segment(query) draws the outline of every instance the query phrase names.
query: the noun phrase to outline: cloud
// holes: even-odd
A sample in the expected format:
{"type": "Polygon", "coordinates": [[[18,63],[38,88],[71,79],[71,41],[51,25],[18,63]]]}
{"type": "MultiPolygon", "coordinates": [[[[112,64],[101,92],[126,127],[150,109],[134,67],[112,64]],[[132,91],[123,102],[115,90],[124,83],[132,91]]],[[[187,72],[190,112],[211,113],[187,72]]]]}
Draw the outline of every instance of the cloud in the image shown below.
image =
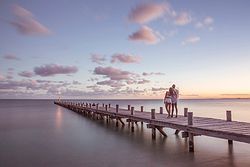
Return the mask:
{"type": "Polygon", "coordinates": [[[169,11],[170,7],[166,4],[161,3],[161,4],[152,3],[148,3],[146,4],[142,4],[137,6],[133,9],[131,11],[128,17],[129,17],[129,21],[141,24],[149,22],[159,18],[163,16],[164,14],[165,13],[169,11]]]}
{"type": "Polygon", "coordinates": [[[17,74],[20,76],[30,78],[34,76],[34,73],[32,72],[27,71],[23,71],[17,74]]]}
{"type": "Polygon", "coordinates": [[[81,85],[81,82],[77,81],[74,80],[72,83],[74,85],[81,85]]]}
{"type": "Polygon", "coordinates": [[[49,76],[53,76],[59,74],[69,74],[76,73],[78,70],[78,68],[74,66],[65,66],[54,64],[48,64],[46,65],[38,67],[35,67],[34,69],[34,73],[37,75],[44,77],[49,76]]]}
{"type": "Polygon", "coordinates": [[[3,75],[0,74],[0,81],[1,81],[5,79],[3,75]]]}
{"type": "Polygon", "coordinates": [[[129,79],[134,75],[136,74],[130,72],[121,70],[116,68],[110,67],[99,67],[101,66],[94,68],[94,74],[97,75],[102,75],[107,78],[110,78],[110,80],[125,80],[129,79]]]}
{"type": "Polygon", "coordinates": [[[161,88],[163,87],[159,88],[154,88],[153,86],[152,91],[164,91],[168,89],[165,88],[161,88]]]}
{"type": "Polygon", "coordinates": [[[104,64],[102,63],[107,60],[106,59],[104,56],[96,54],[92,54],[91,57],[92,62],[102,65],[100,64],[104,64]]]}
{"type": "Polygon", "coordinates": [[[15,21],[11,21],[10,24],[16,28],[18,32],[19,32],[24,35],[47,35],[51,33],[49,29],[40,23],[36,20],[31,12],[16,4],[15,6],[14,4],[12,10],[16,17],[16,19],[15,21]]]}
{"type": "Polygon", "coordinates": [[[159,37],[159,33],[155,32],[150,28],[146,26],[142,26],[139,30],[135,32],[131,35],[129,36],[129,40],[136,41],[140,41],[144,42],[148,44],[153,44],[157,43],[160,39],[159,37]]]}
{"type": "Polygon", "coordinates": [[[182,45],[192,44],[196,43],[200,41],[200,37],[198,36],[191,36],[189,37],[182,42],[182,45]]]}
{"type": "Polygon", "coordinates": [[[212,17],[209,16],[205,18],[203,22],[205,25],[209,25],[213,24],[214,20],[212,17]]]}
{"type": "Polygon", "coordinates": [[[204,28],[209,28],[207,29],[211,31],[212,29],[213,31],[213,26],[212,28],[214,21],[214,19],[212,17],[208,16],[206,17],[201,21],[197,22],[195,25],[195,27],[199,29],[204,28]]]}
{"type": "Polygon", "coordinates": [[[236,93],[234,94],[221,94],[219,95],[226,96],[250,96],[250,94],[246,93],[236,93]]]}
{"type": "Polygon", "coordinates": [[[95,83],[98,85],[106,85],[112,87],[116,87],[117,88],[118,87],[119,88],[123,86],[124,86],[126,85],[118,81],[110,80],[104,80],[106,81],[102,81],[95,83]]]}
{"type": "Polygon", "coordinates": [[[12,54],[5,54],[7,55],[3,56],[4,59],[9,60],[19,60],[21,59],[16,56],[12,54]]]}
{"type": "Polygon", "coordinates": [[[182,12],[178,14],[175,18],[174,23],[177,25],[182,26],[187,24],[191,22],[192,20],[192,18],[190,14],[186,12],[182,12]]]}
{"type": "Polygon", "coordinates": [[[138,81],[138,84],[143,84],[150,83],[150,81],[145,79],[138,81]]]}
{"type": "Polygon", "coordinates": [[[138,63],[140,61],[140,57],[132,55],[120,54],[115,54],[112,56],[111,63],[119,62],[126,63],[138,63]]]}
{"type": "Polygon", "coordinates": [[[166,75],[164,73],[160,72],[151,72],[149,73],[143,72],[142,75],[145,76],[158,75],[166,75]]]}

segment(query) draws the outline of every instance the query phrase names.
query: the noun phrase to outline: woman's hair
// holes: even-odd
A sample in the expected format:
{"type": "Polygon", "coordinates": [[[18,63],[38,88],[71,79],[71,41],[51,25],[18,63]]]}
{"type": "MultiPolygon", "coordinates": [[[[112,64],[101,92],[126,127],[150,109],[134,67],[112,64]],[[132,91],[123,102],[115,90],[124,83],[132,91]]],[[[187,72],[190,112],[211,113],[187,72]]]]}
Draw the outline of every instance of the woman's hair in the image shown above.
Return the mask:
{"type": "Polygon", "coordinates": [[[173,95],[174,91],[172,87],[170,87],[169,90],[169,94],[172,95],[173,95]]]}

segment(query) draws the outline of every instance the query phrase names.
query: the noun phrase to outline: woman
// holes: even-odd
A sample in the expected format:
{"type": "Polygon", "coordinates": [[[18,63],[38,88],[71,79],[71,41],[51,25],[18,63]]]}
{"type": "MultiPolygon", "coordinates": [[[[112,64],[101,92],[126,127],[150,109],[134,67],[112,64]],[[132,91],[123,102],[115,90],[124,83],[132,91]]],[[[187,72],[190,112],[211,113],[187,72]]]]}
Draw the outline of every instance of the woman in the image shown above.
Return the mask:
{"type": "Polygon", "coordinates": [[[170,114],[172,103],[170,91],[171,91],[173,90],[170,90],[170,87],[168,92],[167,90],[165,94],[164,101],[165,107],[168,114],[168,117],[170,117],[170,114]]]}

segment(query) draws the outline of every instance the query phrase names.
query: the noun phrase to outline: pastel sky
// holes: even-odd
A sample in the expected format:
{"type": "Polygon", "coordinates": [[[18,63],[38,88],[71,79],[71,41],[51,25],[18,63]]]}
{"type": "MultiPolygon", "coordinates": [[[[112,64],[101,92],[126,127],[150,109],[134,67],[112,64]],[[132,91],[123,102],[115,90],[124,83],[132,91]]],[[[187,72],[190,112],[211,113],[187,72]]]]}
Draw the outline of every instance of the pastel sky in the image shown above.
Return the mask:
{"type": "Polygon", "coordinates": [[[162,98],[166,89],[175,83],[180,93],[181,98],[228,98],[235,97],[246,98],[250,97],[250,16],[250,0],[209,0],[205,1],[197,0],[108,0],[104,1],[96,0],[55,0],[51,1],[43,0],[1,0],[0,5],[0,98],[55,98],[59,97],[66,98],[162,98]]]}

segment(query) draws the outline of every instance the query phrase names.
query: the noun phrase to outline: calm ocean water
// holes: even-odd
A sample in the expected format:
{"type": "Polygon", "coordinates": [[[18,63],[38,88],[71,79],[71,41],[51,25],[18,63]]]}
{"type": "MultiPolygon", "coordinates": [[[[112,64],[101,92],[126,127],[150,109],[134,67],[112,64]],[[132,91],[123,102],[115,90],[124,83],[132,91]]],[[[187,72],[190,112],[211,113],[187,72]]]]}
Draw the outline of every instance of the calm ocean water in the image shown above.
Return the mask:
{"type": "MultiPolygon", "coordinates": [[[[63,108],[53,104],[53,100],[0,100],[0,167],[53,167],[57,166],[64,167],[72,166],[91,167],[121,167],[125,166],[148,167],[157,167],[197,166],[231,166],[250,167],[250,144],[235,142],[233,147],[229,147],[226,140],[202,136],[195,137],[195,151],[193,154],[188,152],[188,144],[187,140],[175,135],[173,130],[169,129],[163,129],[167,132],[168,137],[164,139],[158,133],[156,141],[151,141],[151,131],[145,127],[141,127],[139,123],[135,129],[135,133],[130,133],[128,126],[116,128],[114,121],[108,124],[104,121],[94,121],[63,108]]],[[[232,110],[233,120],[250,122],[250,99],[229,99],[225,100],[179,100],[179,113],[183,114],[183,108],[187,107],[197,116],[211,117],[225,119],[225,110],[232,110]]],[[[107,100],[103,101],[99,100],[94,102],[117,104],[125,108],[129,104],[138,109],[142,104],[148,112],[153,107],[158,111],[160,106],[162,106],[162,100],[107,100]]]]}

